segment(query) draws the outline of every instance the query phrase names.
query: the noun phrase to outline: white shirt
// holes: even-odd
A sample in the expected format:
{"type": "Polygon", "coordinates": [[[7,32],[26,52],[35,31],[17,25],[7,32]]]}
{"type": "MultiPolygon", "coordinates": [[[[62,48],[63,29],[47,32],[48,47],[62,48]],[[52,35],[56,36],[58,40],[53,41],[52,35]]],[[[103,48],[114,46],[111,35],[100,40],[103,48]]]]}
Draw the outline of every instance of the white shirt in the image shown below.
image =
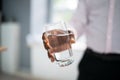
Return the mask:
{"type": "Polygon", "coordinates": [[[110,1],[112,0],[79,0],[78,7],[76,10],[76,11],[70,23],[71,23],[72,27],[73,26],[77,33],[78,38],[79,37],[85,32],[85,33],[87,37],[87,46],[91,48],[96,51],[101,52],[106,52],[107,47],[106,43],[107,45],[108,38],[110,39],[111,43],[109,43],[111,48],[109,51],[110,52],[120,53],[120,4],[119,6],[120,0],[114,0],[115,2],[114,7],[113,22],[112,29],[111,33],[107,34],[108,32],[108,17],[110,10],[109,12],[110,8],[110,1]]]}

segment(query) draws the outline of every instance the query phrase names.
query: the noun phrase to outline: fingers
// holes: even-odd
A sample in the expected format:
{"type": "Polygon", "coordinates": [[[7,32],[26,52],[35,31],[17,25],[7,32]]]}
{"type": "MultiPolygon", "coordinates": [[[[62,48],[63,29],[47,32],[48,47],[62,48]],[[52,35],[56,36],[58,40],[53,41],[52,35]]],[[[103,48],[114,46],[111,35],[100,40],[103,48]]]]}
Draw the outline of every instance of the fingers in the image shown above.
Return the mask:
{"type": "Polygon", "coordinates": [[[52,63],[53,62],[55,61],[54,55],[52,49],[52,48],[49,43],[49,41],[46,34],[44,33],[46,32],[44,32],[42,37],[44,46],[45,48],[48,52],[48,56],[52,63]]]}
{"type": "Polygon", "coordinates": [[[46,50],[51,49],[51,47],[49,43],[50,42],[43,41],[44,46],[46,50]]]}
{"type": "Polygon", "coordinates": [[[70,43],[75,43],[75,38],[74,33],[70,30],[68,30],[69,35],[70,39],[70,43]]]}
{"type": "MultiPolygon", "coordinates": [[[[52,63],[53,62],[55,61],[54,54],[56,52],[57,52],[71,48],[71,46],[69,45],[67,45],[67,43],[61,46],[59,46],[56,48],[52,48],[49,42],[48,37],[45,32],[44,32],[42,36],[44,46],[48,53],[48,56],[52,63]]],[[[75,43],[75,39],[74,34],[72,31],[68,30],[69,35],[70,39],[69,37],[70,43],[75,43]]],[[[60,34],[60,31],[59,32],[60,34]]]]}
{"type": "Polygon", "coordinates": [[[48,56],[52,63],[53,62],[55,61],[54,54],[50,53],[49,49],[48,52],[48,56]]]}
{"type": "Polygon", "coordinates": [[[48,51],[48,49],[52,48],[49,43],[49,41],[46,34],[44,33],[46,32],[44,32],[42,37],[44,46],[46,50],[47,49],[48,51]]]}
{"type": "Polygon", "coordinates": [[[70,34],[70,41],[71,43],[75,43],[75,39],[74,34],[70,34]]]}

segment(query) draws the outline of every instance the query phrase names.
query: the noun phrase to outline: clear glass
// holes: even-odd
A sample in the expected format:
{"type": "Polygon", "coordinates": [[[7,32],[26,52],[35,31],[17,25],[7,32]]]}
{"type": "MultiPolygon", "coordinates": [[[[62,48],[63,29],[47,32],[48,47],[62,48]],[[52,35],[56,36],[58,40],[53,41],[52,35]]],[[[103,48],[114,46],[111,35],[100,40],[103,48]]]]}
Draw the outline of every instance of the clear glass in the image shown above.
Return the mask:
{"type": "Polygon", "coordinates": [[[47,36],[47,38],[49,42],[53,55],[54,53],[55,63],[56,63],[61,67],[67,66],[73,63],[74,59],[73,61],[73,54],[71,45],[70,40],[70,36],[67,28],[68,28],[65,22],[62,21],[60,22],[48,25],[45,26],[45,33],[47,36]]]}

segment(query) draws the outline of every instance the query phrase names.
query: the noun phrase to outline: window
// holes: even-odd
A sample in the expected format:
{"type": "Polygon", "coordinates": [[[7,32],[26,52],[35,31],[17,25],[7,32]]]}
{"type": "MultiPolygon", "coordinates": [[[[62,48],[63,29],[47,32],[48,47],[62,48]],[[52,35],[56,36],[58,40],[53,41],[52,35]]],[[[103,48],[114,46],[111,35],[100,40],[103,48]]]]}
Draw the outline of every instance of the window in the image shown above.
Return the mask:
{"type": "Polygon", "coordinates": [[[67,21],[71,18],[72,14],[76,8],[77,6],[77,1],[79,0],[51,0],[51,9],[52,7],[51,12],[51,20],[50,18],[51,22],[54,22],[62,20],[67,21]]]}

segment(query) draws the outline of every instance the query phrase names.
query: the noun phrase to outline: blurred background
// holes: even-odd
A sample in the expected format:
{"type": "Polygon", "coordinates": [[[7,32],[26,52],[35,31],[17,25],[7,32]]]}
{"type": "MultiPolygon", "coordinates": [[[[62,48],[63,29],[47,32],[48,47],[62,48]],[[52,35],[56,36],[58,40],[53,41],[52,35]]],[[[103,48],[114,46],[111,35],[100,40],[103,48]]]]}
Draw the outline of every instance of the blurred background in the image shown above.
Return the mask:
{"type": "Polygon", "coordinates": [[[78,0],[0,0],[0,46],[4,46],[8,49],[7,50],[0,53],[0,80],[76,80],[78,73],[77,67],[80,60],[82,56],[82,53],[86,46],[85,41],[86,40],[84,35],[73,45],[74,61],[74,63],[69,66],[61,68],[54,63],[51,63],[47,56],[47,53],[43,46],[41,37],[43,32],[43,28],[45,24],[56,22],[63,20],[67,22],[71,19],[72,15],[76,9],[78,0]]]}

